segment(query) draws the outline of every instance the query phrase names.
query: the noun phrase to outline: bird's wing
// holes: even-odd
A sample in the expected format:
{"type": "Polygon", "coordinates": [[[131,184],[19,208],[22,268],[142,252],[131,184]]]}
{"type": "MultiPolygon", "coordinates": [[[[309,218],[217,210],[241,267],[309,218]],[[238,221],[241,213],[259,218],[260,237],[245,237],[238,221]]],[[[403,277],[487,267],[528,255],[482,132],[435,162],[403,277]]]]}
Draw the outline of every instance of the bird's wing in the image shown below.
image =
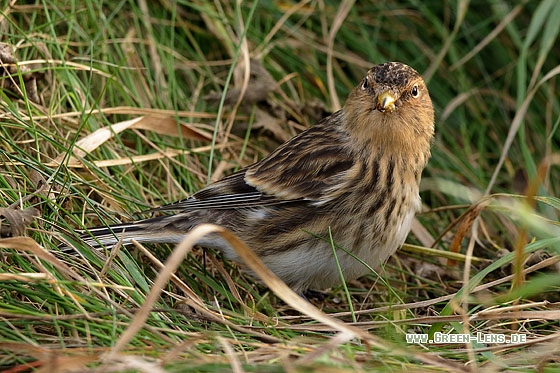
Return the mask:
{"type": "Polygon", "coordinates": [[[160,211],[195,210],[211,208],[216,209],[227,209],[291,203],[299,203],[303,201],[320,203],[330,199],[336,194],[337,185],[345,180],[344,176],[354,166],[355,160],[344,148],[341,143],[343,136],[332,130],[333,125],[328,123],[328,119],[334,119],[331,116],[285,143],[262,160],[207,187],[194,194],[191,198],[154,209],[160,211]]]}
{"type": "Polygon", "coordinates": [[[245,178],[246,168],[216,182],[197,192],[190,198],[150,210],[150,212],[157,211],[177,211],[186,210],[190,211],[206,209],[224,209],[239,208],[268,205],[277,204],[287,202],[279,200],[274,196],[268,195],[259,191],[254,187],[245,182],[245,178]]]}
{"type": "Polygon", "coordinates": [[[259,191],[267,195],[272,195],[281,200],[292,200],[301,199],[321,203],[333,198],[341,192],[340,185],[345,185],[357,167],[355,159],[348,149],[345,143],[347,136],[337,123],[341,120],[342,112],[337,112],[281,146],[264,159],[248,168],[245,175],[245,182],[254,187],[259,191]]]}

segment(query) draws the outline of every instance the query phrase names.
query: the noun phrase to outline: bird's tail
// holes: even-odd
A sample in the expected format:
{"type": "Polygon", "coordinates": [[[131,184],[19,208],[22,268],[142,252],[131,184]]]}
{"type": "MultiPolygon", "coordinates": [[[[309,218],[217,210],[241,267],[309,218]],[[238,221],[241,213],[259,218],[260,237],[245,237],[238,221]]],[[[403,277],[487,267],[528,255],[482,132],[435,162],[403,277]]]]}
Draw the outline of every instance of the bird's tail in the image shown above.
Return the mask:
{"type": "MultiPolygon", "coordinates": [[[[173,228],[173,224],[168,224],[167,220],[172,220],[173,216],[162,216],[133,222],[101,227],[90,228],[81,232],[80,241],[96,249],[109,248],[119,243],[123,245],[131,244],[133,240],[142,243],[179,243],[186,233],[173,228]]],[[[60,247],[63,252],[70,252],[75,249],[67,244],[61,244],[60,247]]]]}

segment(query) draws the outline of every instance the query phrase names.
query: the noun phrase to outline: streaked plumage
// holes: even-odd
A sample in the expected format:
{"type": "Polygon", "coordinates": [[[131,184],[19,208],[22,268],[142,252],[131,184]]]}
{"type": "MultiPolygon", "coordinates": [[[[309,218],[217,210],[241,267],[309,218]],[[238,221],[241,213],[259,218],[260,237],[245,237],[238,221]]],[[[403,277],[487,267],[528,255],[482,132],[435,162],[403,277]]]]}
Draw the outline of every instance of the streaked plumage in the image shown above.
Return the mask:
{"type": "MultiPolygon", "coordinates": [[[[341,282],[328,238],[330,229],[335,243],[376,269],[402,245],[410,229],[414,214],[421,207],[418,190],[421,174],[430,156],[430,145],[434,132],[433,106],[424,82],[418,73],[404,64],[392,62],[374,66],[352,92],[343,108],[285,143],[262,160],[201,190],[188,199],[156,209],[164,212],[173,210],[175,214],[109,227],[93,228],[81,238],[92,247],[113,245],[120,240],[126,245],[133,239],[139,242],[177,242],[193,227],[202,223],[214,223],[232,230],[261,258],[266,265],[296,291],[327,288],[341,282]]],[[[370,271],[365,265],[339,249],[337,255],[346,280],[354,279],[370,271]]],[[[236,253],[215,237],[209,237],[199,244],[221,250],[228,259],[239,262],[236,253]]]]}

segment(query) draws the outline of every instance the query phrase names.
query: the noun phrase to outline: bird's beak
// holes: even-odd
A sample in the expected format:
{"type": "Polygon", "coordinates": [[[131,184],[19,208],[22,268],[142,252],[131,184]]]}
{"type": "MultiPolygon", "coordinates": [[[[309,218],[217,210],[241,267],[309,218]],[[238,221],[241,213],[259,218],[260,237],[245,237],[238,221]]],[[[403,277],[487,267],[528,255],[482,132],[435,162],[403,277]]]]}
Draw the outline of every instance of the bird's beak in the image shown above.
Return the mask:
{"type": "Polygon", "coordinates": [[[395,107],[395,102],[396,100],[394,96],[391,92],[387,91],[385,91],[378,96],[378,100],[377,109],[378,111],[383,112],[387,111],[390,112],[394,111],[395,107]]]}

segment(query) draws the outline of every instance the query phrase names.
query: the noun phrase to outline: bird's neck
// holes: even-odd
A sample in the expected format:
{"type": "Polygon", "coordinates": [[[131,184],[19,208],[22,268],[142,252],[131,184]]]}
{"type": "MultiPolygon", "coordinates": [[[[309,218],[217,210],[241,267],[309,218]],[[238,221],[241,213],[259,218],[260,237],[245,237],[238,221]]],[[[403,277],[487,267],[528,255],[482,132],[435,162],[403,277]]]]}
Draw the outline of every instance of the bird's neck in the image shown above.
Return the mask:
{"type": "Polygon", "coordinates": [[[409,171],[418,177],[426,165],[431,155],[430,148],[433,135],[433,127],[427,131],[419,131],[412,125],[404,125],[398,117],[374,111],[367,113],[363,111],[361,115],[349,116],[348,113],[342,113],[344,117],[342,121],[355,149],[359,149],[358,153],[370,160],[382,158],[389,159],[395,162],[396,167],[402,168],[401,172],[409,171]]]}

